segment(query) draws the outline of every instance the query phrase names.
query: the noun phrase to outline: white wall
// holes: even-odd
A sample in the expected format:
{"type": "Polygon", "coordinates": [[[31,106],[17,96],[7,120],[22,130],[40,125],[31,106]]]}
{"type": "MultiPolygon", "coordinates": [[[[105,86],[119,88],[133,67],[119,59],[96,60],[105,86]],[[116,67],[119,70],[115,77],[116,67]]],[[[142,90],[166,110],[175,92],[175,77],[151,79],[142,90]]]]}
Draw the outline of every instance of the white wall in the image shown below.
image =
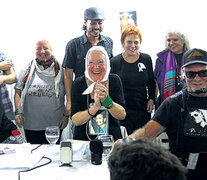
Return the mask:
{"type": "Polygon", "coordinates": [[[205,4],[205,0],[198,0],[194,1],[184,0],[121,0],[117,1],[109,0],[29,0],[0,0],[0,51],[4,51],[14,62],[17,73],[19,73],[20,69],[28,63],[34,56],[34,46],[36,41],[40,39],[48,39],[51,43],[54,51],[54,55],[62,62],[64,55],[66,43],[72,38],[76,37],[84,33],[81,29],[83,22],[83,13],[86,8],[93,6],[101,8],[105,15],[106,19],[104,23],[105,27],[104,28],[103,34],[111,37],[114,42],[114,55],[121,53],[120,36],[119,12],[126,11],[137,11],[137,21],[143,37],[143,42],[141,48],[142,52],[149,53],[154,61],[157,53],[164,48],[164,38],[165,34],[169,29],[178,30],[188,35],[192,47],[199,47],[207,50],[206,44],[207,38],[206,34],[207,30],[206,21],[207,13],[205,4]]]}

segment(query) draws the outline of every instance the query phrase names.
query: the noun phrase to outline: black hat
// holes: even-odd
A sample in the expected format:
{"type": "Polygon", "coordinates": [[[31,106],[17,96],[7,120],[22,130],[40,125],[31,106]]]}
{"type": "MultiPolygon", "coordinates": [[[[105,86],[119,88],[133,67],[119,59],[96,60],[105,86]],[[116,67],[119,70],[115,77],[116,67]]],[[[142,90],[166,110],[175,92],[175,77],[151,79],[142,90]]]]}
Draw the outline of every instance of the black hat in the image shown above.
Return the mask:
{"type": "Polygon", "coordinates": [[[194,49],[188,50],[184,55],[184,60],[183,67],[185,67],[192,64],[203,64],[207,65],[207,52],[203,50],[195,48],[194,49]]]}
{"type": "Polygon", "coordinates": [[[99,9],[95,7],[91,7],[91,8],[86,9],[84,13],[84,20],[104,20],[105,18],[103,12],[99,9]]]}

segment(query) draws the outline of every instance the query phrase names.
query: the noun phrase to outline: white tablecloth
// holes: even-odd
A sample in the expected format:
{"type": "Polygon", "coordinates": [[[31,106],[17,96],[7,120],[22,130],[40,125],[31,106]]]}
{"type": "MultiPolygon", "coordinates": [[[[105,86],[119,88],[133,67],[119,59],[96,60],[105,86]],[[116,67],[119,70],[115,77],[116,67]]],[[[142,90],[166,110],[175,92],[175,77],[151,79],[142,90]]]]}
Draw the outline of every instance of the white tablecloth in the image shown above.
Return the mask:
{"type": "MultiPolygon", "coordinates": [[[[44,153],[46,157],[48,157],[52,159],[52,163],[51,163],[47,165],[33,170],[28,172],[21,172],[20,175],[20,179],[23,180],[34,180],[32,179],[41,180],[70,180],[68,179],[75,180],[80,180],[84,178],[86,180],[109,180],[110,178],[109,171],[107,166],[107,162],[105,161],[102,162],[102,165],[95,165],[91,164],[90,160],[85,159],[81,161],[77,162],[72,162],[72,167],[66,166],[64,166],[60,167],[61,164],[59,156],[60,154],[58,145],[51,148],[44,145],[47,148],[43,148],[44,153]]],[[[0,160],[1,165],[0,170],[0,179],[3,180],[17,180],[18,178],[18,171],[24,169],[14,168],[3,168],[2,163],[4,164],[3,159],[1,157],[6,156],[4,155],[0,155],[0,160]]],[[[42,159],[38,164],[42,164],[48,161],[47,159],[42,159]]],[[[22,164],[23,164],[25,160],[23,157],[22,164]]],[[[33,145],[29,145],[33,147],[35,146],[33,145]]]]}

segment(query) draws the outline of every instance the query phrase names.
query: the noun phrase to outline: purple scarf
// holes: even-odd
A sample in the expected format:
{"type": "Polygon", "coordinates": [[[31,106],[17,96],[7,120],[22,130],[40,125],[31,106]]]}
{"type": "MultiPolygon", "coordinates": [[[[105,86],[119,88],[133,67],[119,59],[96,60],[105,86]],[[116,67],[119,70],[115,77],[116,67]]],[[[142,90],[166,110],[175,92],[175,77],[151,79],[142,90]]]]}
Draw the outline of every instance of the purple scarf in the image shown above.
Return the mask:
{"type": "MultiPolygon", "coordinates": [[[[168,97],[176,93],[175,88],[176,69],[176,63],[175,58],[172,52],[170,50],[167,55],[166,64],[166,71],[164,79],[164,95],[163,100],[164,100],[168,97]]],[[[183,88],[185,85],[185,80],[183,76],[182,68],[181,67],[181,72],[182,84],[183,88]]]]}

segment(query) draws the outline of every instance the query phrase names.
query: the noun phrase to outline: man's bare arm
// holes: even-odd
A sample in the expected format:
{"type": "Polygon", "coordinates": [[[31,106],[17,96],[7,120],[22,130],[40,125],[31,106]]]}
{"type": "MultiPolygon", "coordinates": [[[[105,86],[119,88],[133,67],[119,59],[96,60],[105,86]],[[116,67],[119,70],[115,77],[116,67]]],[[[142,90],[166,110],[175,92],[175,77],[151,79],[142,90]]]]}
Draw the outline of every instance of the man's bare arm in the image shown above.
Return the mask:
{"type": "Polygon", "coordinates": [[[140,137],[151,138],[151,139],[155,138],[161,134],[165,129],[165,127],[164,127],[157,122],[153,120],[150,120],[145,126],[141,128],[136,130],[130,135],[128,136],[131,138],[135,138],[135,139],[140,137]]]}
{"type": "Polygon", "coordinates": [[[4,75],[4,80],[5,78],[4,82],[7,84],[12,84],[17,82],[17,76],[15,72],[12,67],[10,69],[6,71],[6,74],[8,75],[4,75]]]}
{"type": "Polygon", "coordinates": [[[0,78],[0,85],[3,83],[9,84],[13,84],[13,83],[17,82],[17,77],[15,72],[12,67],[11,63],[7,61],[3,61],[5,62],[0,62],[0,70],[2,70],[6,72],[6,75],[1,75],[0,78]]]}
{"type": "Polygon", "coordinates": [[[65,71],[64,76],[64,80],[66,95],[67,102],[66,105],[66,110],[68,115],[72,114],[71,113],[71,89],[73,78],[73,69],[66,68],[65,71]]]}

